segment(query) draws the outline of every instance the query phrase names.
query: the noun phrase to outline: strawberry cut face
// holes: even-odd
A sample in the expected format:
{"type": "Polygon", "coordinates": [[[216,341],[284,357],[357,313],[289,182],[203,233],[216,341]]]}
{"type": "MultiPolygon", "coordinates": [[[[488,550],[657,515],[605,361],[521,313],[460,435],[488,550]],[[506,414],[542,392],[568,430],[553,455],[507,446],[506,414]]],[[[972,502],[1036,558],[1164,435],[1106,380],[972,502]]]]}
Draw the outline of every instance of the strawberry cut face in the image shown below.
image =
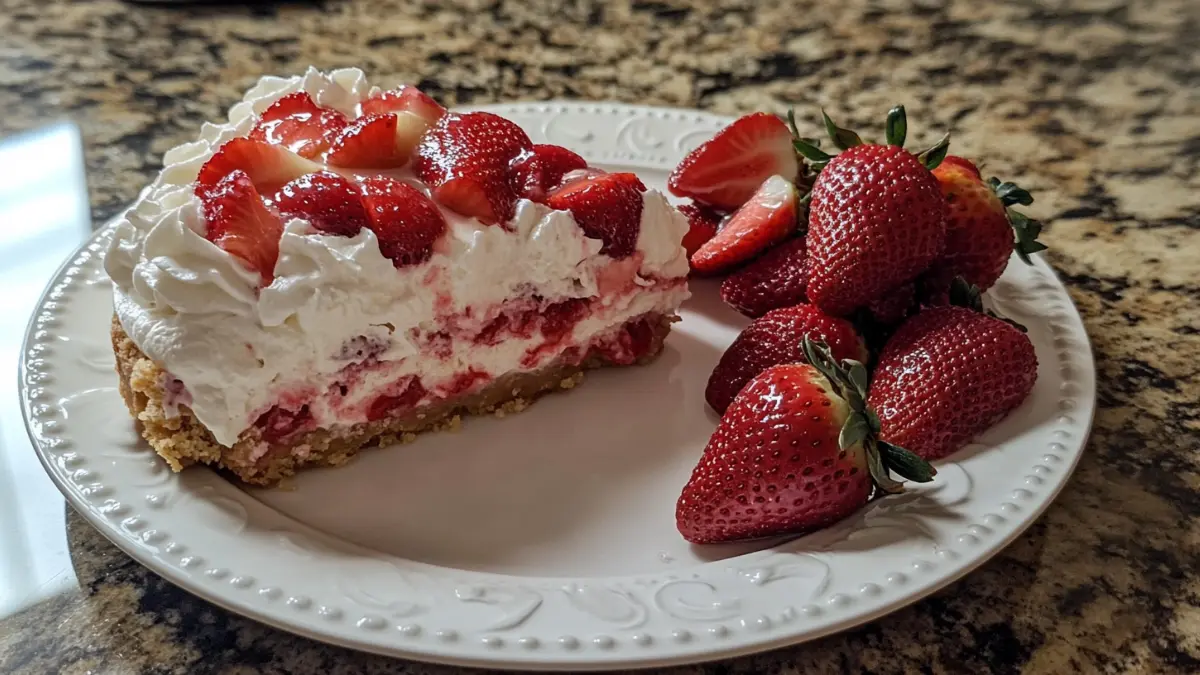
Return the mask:
{"type": "Polygon", "coordinates": [[[332,166],[367,169],[395,169],[405,165],[428,125],[423,119],[408,113],[370,113],[359,118],[342,130],[332,143],[324,161],[332,166]]]}
{"type": "Polygon", "coordinates": [[[323,169],[320,164],[303,158],[283,147],[248,138],[235,138],[225,143],[202,167],[196,180],[200,186],[213,186],[234,171],[242,171],[261,194],[272,194],[293,179],[323,169]]]}
{"type": "Polygon", "coordinates": [[[423,119],[427,126],[435,124],[446,113],[445,109],[433,99],[412,85],[402,85],[394,90],[378,92],[361,103],[362,114],[392,113],[409,112],[423,119]]]}
{"type": "Polygon", "coordinates": [[[668,186],[672,193],[725,211],[733,211],[748,201],[762,183],[773,175],[780,175],[792,182],[799,172],[799,164],[792,142],[792,135],[786,124],[777,116],[766,113],[754,113],[738,119],[686,156],[669,177],[668,186]]]}
{"type": "Polygon", "coordinates": [[[708,274],[718,273],[734,267],[750,259],[786,238],[796,229],[798,208],[798,195],[795,185],[781,176],[772,176],[763,183],[748,201],[727,220],[724,226],[691,257],[691,265],[696,271],[708,274]]]}
{"type": "Polygon", "coordinates": [[[265,110],[255,126],[248,135],[249,139],[280,146],[308,159],[319,157],[329,146],[332,140],[349,122],[343,114],[337,111],[319,107],[306,92],[298,91],[282,97],[265,110]]]}
{"type": "Polygon", "coordinates": [[[212,186],[197,186],[196,193],[201,201],[207,227],[205,235],[208,240],[237,258],[250,270],[259,274],[263,285],[269,285],[273,280],[273,273],[279,252],[279,242],[283,229],[280,220],[268,210],[247,174],[236,169],[212,186]]]}

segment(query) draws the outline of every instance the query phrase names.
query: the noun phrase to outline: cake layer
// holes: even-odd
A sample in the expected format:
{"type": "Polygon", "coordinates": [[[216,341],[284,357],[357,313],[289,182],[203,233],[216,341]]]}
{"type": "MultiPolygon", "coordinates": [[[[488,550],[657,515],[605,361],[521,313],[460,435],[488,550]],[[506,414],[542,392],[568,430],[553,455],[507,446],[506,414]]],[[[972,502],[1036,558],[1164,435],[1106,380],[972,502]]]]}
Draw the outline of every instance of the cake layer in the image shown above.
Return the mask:
{"type": "Polygon", "coordinates": [[[186,405],[169,402],[169,389],[162,384],[171,377],[135,345],[114,315],[111,331],[122,397],[150,445],[176,472],[192,464],[206,464],[228,470],[247,483],[270,486],[305,466],[343,464],[364,448],[411,441],[418,433],[458,425],[461,414],[505,414],[522,410],[540,395],[560,389],[573,389],[587,369],[616,365],[646,364],[660,353],[671,322],[677,318],[672,314],[651,314],[638,317],[587,344],[584,352],[560,356],[533,371],[511,373],[472,393],[428,402],[404,413],[350,425],[304,431],[278,444],[267,442],[258,426],[243,432],[233,444],[223,446],[186,405]],[[632,346],[627,338],[631,333],[638,335],[632,346]]]}

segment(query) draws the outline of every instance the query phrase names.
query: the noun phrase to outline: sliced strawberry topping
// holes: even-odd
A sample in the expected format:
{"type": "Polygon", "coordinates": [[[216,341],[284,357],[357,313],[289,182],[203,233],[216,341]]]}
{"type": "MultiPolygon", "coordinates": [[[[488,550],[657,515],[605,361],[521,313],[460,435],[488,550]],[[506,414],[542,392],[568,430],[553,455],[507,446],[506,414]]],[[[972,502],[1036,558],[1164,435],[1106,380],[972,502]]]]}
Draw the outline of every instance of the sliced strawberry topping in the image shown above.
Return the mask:
{"type": "Polygon", "coordinates": [[[313,426],[313,419],[309,406],[305,404],[295,411],[289,410],[275,405],[256,419],[255,425],[260,429],[260,437],[268,443],[274,444],[282,442],[297,433],[313,426]]]}
{"type": "Polygon", "coordinates": [[[643,201],[641,192],[636,186],[644,187],[634,174],[617,173],[602,175],[571,182],[555,191],[547,198],[546,203],[551,208],[570,212],[588,237],[601,239],[604,243],[601,252],[618,259],[628,256],[635,250],[639,233],[643,201]]]}
{"type": "Polygon", "coordinates": [[[393,388],[400,393],[392,395],[382,395],[376,398],[368,407],[366,415],[368,421],[375,421],[383,419],[393,414],[415,406],[428,393],[418,377],[413,376],[408,378],[402,387],[398,386],[393,388]]]}
{"type": "Polygon", "coordinates": [[[319,107],[306,92],[299,91],[289,94],[279,99],[264,111],[258,122],[248,135],[250,139],[281,146],[305,158],[314,159],[328,148],[332,138],[348,124],[346,117],[340,112],[319,107]]]}
{"type": "Polygon", "coordinates": [[[237,169],[244,172],[259,192],[271,195],[288,182],[303,175],[321,170],[322,166],[306,159],[280,146],[246,138],[234,138],[223,145],[201,168],[197,181],[202,186],[214,185],[237,169]]]}
{"type": "Polygon", "coordinates": [[[435,204],[419,191],[404,182],[384,176],[366,178],[361,185],[363,203],[366,208],[369,228],[377,235],[381,254],[393,261],[396,267],[416,264],[426,261],[431,256],[433,243],[447,230],[446,221],[435,204]]]}
{"type": "Polygon", "coordinates": [[[686,156],[669,177],[668,186],[673,194],[726,210],[734,210],[747,202],[761,184],[771,176],[780,175],[790,181],[795,179],[799,170],[799,163],[793,145],[792,135],[786,124],[777,116],[766,113],[755,113],[738,119],[686,156]]]}
{"type": "Polygon", "coordinates": [[[322,171],[302,176],[284,185],[273,199],[275,206],[285,218],[290,217],[307,219],[317,230],[330,234],[352,237],[368,224],[367,215],[358,190],[352,182],[332,172],[322,171]]]}
{"type": "Polygon", "coordinates": [[[410,112],[425,120],[429,126],[434,124],[446,113],[445,109],[433,99],[412,85],[402,85],[394,90],[380,92],[363,101],[361,105],[363,114],[410,112]]]}
{"type": "Polygon", "coordinates": [[[688,218],[689,230],[683,238],[682,243],[689,257],[693,255],[700,247],[715,236],[723,219],[723,215],[719,212],[701,205],[693,203],[679,205],[678,210],[688,218]]]}
{"type": "Polygon", "coordinates": [[[509,178],[509,166],[513,158],[532,147],[532,142],[516,124],[491,113],[478,112],[465,114],[447,113],[426,133],[417,149],[414,170],[418,177],[433,188],[434,197],[449,208],[463,215],[474,217],[487,224],[506,222],[511,219],[517,197],[509,178]]]}
{"type": "Polygon", "coordinates": [[[279,240],[282,234],[282,223],[266,207],[248,176],[243,171],[235,170],[211,186],[198,185],[195,192],[201,201],[207,226],[205,235],[208,240],[239,259],[251,270],[260,274],[264,285],[269,285],[273,279],[273,272],[279,251],[279,240]]]}
{"type": "Polygon", "coordinates": [[[789,181],[779,176],[773,176],[764,183],[748,202],[735,212],[717,234],[700,248],[691,258],[692,268],[702,273],[717,273],[731,268],[750,259],[785,238],[796,229],[798,200],[796,187],[789,181]]]}
{"type": "Polygon", "coordinates": [[[586,168],[588,164],[581,156],[561,146],[544,144],[537,144],[530,150],[514,159],[512,165],[512,185],[517,195],[542,204],[548,192],[560,184],[567,173],[586,168]]]}
{"type": "Polygon", "coordinates": [[[364,115],[345,128],[333,142],[324,160],[332,166],[377,169],[399,168],[406,164],[413,150],[428,127],[424,120],[412,114],[377,113],[364,115]]]}

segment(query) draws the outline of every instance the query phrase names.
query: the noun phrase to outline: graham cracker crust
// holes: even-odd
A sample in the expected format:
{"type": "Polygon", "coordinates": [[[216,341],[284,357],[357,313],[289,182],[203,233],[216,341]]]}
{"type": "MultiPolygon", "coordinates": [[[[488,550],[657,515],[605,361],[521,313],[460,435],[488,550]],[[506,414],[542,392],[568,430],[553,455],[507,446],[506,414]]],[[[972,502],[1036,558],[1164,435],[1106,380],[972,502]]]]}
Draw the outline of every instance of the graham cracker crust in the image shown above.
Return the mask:
{"type": "MultiPolygon", "coordinates": [[[[594,354],[580,364],[554,363],[532,373],[517,373],[501,378],[471,396],[427,404],[394,418],[356,424],[351,427],[315,430],[300,434],[286,444],[271,445],[264,455],[259,430],[254,426],[242,433],[232,447],[220,445],[186,406],[177,406],[177,414],[169,414],[164,406],[162,384],[168,376],[165,370],[148,358],[126,334],[115,315],[110,326],[121,395],[149,445],[177,472],[193,464],[207,464],[227,471],[246,483],[269,487],[306,466],[333,466],[345,464],[365,448],[412,442],[422,432],[457,429],[463,415],[493,414],[499,416],[520,412],[545,393],[573,388],[582,382],[584,370],[620,365],[594,354]]],[[[662,315],[651,319],[654,329],[650,350],[633,365],[649,363],[658,356],[676,315],[662,315]]]]}

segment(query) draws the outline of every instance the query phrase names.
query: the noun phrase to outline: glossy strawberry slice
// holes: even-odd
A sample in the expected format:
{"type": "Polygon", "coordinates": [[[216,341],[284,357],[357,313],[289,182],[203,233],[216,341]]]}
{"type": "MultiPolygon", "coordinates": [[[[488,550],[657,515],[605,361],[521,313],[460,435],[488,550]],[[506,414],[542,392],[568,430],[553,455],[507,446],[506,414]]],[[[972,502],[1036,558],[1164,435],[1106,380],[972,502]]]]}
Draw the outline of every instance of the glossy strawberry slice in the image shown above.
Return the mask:
{"type": "Polygon", "coordinates": [[[599,239],[604,242],[600,252],[618,259],[626,257],[635,250],[640,228],[643,200],[641,191],[644,187],[634,174],[613,173],[571,182],[549,195],[545,204],[556,210],[569,211],[588,237],[599,239]]]}
{"type": "Polygon", "coordinates": [[[788,180],[780,176],[773,176],[766,180],[750,200],[733,214],[717,234],[702,246],[691,258],[692,268],[702,273],[718,273],[729,269],[752,258],[787,237],[797,228],[798,198],[796,187],[788,180]]]}
{"type": "Polygon", "coordinates": [[[306,159],[280,146],[246,138],[235,138],[224,144],[201,168],[196,182],[203,186],[212,186],[238,169],[248,176],[254,187],[261,193],[272,194],[288,182],[303,175],[323,169],[321,165],[306,159]]]}
{"type": "Polygon", "coordinates": [[[313,159],[321,155],[329,146],[331,141],[349,122],[343,114],[337,111],[319,107],[306,92],[300,91],[283,96],[264,111],[258,122],[248,135],[250,139],[282,146],[303,157],[313,159]]]}
{"type": "Polygon", "coordinates": [[[513,160],[511,171],[513,188],[519,197],[523,197],[543,204],[548,192],[558,186],[569,172],[587,168],[587,163],[580,155],[560,146],[543,144],[539,144],[513,160]]]}
{"type": "Polygon", "coordinates": [[[701,205],[693,203],[679,205],[678,210],[688,218],[689,230],[683,238],[682,243],[689,257],[693,255],[700,247],[715,236],[723,219],[723,215],[719,212],[701,205]]]}
{"type": "Polygon", "coordinates": [[[273,199],[274,205],[285,218],[302,218],[309,221],[315,229],[326,233],[350,237],[355,235],[368,224],[367,214],[357,187],[350,181],[333,172],[321,171],[300,177],[283,186],[273,199]]]}
{"type": "Polygon", "coordinates": [[[514,123],[490,112],[448,113],[441,117],[423,138],[417,150],[413,168],[419,178],[432,187],[435,199],[457,213],[476,218],[487,225],[505,222],[512,218],[517,197],[511,185],[509,167],[514,158],[533,145],[526,134],[514,123]]]}
{"type": "Polygon", "coordinates": [[[345,128],[333,142],[324,160],[331,166],[367,169],[384,169],[399,168],[407,163],[412,151],[428,127],[420,117],[406,113],[380,113],[364,115],[345,128]]]}
{"type": "Polygon", "coordinates": [[[273,272],[279,251],[279,240],[282,234],[282,223],[266,208],[247,173],[235,170],[211,186],[197,186],[196,193],[201,201],[207,228],[205,235],[208,240],[242,261],[247,268],[259,274],[264,285],[269,285],[273,279],[273,272]]]}
{"type": "Polygon", "coordinates": [[[412,85],[402,85],[394,90],[378,92],[362,102],[361,106],[363,114],[410,112],[425,120],[428,125],[433,125],[446,113],[445,109],[433,99],[412,85]]]}
{"type": "Polygon", "coordinates": [[[433,245],[446,230],[447,226],[444,218],[435,204],[422,193],[406,183],[389,177],[379,176],[363,180],[361,188],[363,204],[366,208],[369,228],[374,232],[378,240],[381,253],[399,267],[421,263],[429,259],[433,245]]]}
{"type": "Polygon", "coordinates": [[[790,182],[796,178],[799,168],[791,132],[781,118],[767,113],[755,113],[738,119],[686,156],[669,177],[668,186],[673,194],[728,211],[736,209],[748,201],[762,183],[772,176],[779,175],[790,182]]]}

